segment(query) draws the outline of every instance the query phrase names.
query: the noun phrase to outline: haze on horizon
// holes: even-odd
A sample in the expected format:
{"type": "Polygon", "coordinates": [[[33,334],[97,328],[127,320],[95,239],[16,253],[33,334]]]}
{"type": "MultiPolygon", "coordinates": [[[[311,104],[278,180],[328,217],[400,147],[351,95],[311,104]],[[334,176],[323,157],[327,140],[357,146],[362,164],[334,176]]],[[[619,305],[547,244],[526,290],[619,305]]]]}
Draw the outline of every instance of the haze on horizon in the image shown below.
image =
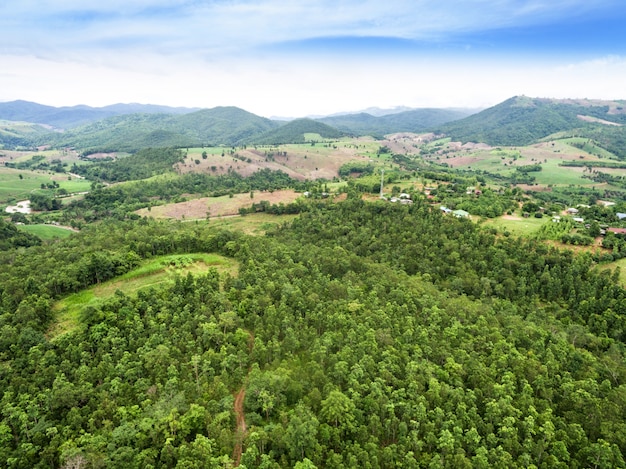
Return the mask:
{"type": "Polygon", "coordinates": [[[123,102],[195,107],[237,106],[260,115],[292,117],[329,114],[373,107],[488,107],[515,95],[562,98],[626,99],[626,10],[620,0],[462,0],[314,1],[289,2],[281,0],[146,0],[97,2],[92,0],[25,0],[0,4],[0,102],[22,99],[55,106],[85,105],[100,106],[123,102]]]}

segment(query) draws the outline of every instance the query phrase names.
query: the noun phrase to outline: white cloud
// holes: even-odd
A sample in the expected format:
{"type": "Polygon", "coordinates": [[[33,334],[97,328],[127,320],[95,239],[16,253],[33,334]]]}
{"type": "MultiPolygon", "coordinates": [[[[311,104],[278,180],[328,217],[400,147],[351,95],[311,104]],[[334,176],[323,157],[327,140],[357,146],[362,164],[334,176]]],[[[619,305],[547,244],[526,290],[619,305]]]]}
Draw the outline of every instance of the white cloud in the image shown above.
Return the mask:
{"type": "Polygon", "coordinates": [[[0,4],[0,26],[3,36],[0,46],[0,100],[27,99],[53,105],[89,104],[104,105],[119,102],[130,102],[209,107],[234,104],[257,114],[296,116],[363,109],[369,106],[482,106],[494,104],[513,95],[551,96],[626,97],[621,81],[626,74],[623,57],[600,57],[596,63],[564,63],[557,57],[552,64],[533,62],[532,56],[504,63],[501,56],[492,61],[476,55],[470,46],[445,60],[432,53],[390,54],[388,49],[359,55],[292,50],[278,54],[268,44],[338,36],[383,36],[401,38],[436,37],[454,32],[546,21],[561,15],[579,15],[586,8],[609,8],[615,1],[547,0],[387,0],[284,1],[118,0],[99,1],[87,0],[24,1],[0,4]]]}
{"type": "Polygon", "coordinates": [[[505,27],[546,23],[556,18],[577,16],[587,12],[607,9],[618,4],[613,0],[592,1],[584,0],[462,0],[364,0],[306,0],[295,2],[280,0],[249,1],[243,0],[200,1],[146,0],[134,1],[112,0],[105,2],[91,0],[39,1],[21,1],[0,5],[0,28],[5,31],[5,47],[43,49],[63,53],[61,49],[80,48],[86,43],[93,47],[112,47],[111,42],[118,41],[118,48],[153,49],[172,54],[184,50],[233,51],[265,44],[332,36],[367,36],[424,39],[441,37],[460,32],[472,32],[505,27]]]}

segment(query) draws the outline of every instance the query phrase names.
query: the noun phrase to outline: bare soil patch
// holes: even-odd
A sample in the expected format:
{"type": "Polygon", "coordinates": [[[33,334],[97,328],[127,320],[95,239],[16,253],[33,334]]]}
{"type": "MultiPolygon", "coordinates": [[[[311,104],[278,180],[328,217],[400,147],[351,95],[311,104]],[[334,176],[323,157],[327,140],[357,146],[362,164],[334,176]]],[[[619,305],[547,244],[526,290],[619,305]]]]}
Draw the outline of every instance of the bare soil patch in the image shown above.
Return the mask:
{"type": "Polygon", "coordinates": [[[233,455],[234,467],[239,467],[243,450],[243,440],[246,434],[247,428],[243,406],[246,392],[244,384],[235,397],[234,405],[234,409],[236,416],[236,440],[233,455]]]}
{"type": "Polygon", "coordinates": [[[319,144],[314,146],[293,144],[276,147],[240,148],[232,155],[226,149],[223,157],[221,153],[215,154],[207,154],[205,159],[198,153],[190,152],[184,162],[178,165],[176,169],[181,173],[198,172],[216,175],[224,174],[233,170],[243,176],[248,176],[261,169],[280,170],[286,173],[293,178],[299,180],[322,178],[331,179],[337,176],[340,167],[348,161],[365,158],[356,147],[348,147],[336,144],[336,148],[319,144]]]}
{"type": "Polygon", "coordinates": [[[471,155],[460,155],[451,157],[444,160],[448,165],[452,167],[463,166],[468,166],[483,160],[483,158],[479,155],[469,154],[471,155]]]}
{"type": "Polygon", "coordinates": [[[117,153],[114,152],[110,153],[98,152],[100,153],[93,153],[88,156],[88,159],[98,159],[111,158],[115,159],[117,157],[117,153]]]}
{"type": "Polygon", "coordinates": [[[577,115],[577,118],[584,121],[598,123],[611,126],[617,126],[619,127],[623,125],[618,123],[617,123],[598,118],[593,117],[591,116],[577,115]]]}
{"type": "Polygon", "coordinates": [[[241,194],[236,194],[232,197],[227,196],[219,197],[205,197],[182,202],[153,207],[150,209],[142,209],[137,211],[138,215],[159,218],[171,218],[179,220],[186,219],[205,219],[207,216],[212,217],[218,217],[238,215],[241,207],[249,207],[254,203],[259,203],[262,201],[267,201],[271,204],[290,203],[302,195],[292,190],[280,190],[272,192],[253,192],[253,198],[251,198],[249,193],[241,194]]]}

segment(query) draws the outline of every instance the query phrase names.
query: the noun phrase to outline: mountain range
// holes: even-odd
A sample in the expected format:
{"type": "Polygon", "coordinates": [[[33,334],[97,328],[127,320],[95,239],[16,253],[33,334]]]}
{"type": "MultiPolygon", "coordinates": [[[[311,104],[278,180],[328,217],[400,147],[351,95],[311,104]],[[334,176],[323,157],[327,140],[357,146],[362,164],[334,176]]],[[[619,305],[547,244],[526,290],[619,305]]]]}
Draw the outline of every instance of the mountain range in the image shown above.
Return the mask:
{"type": "Polygon", "coordinates": [[[115,116],[137,113],[153,114],[157,113],[182,114],[198,110],[198,108],[188,108],[138,104],[134,103],[128,104],[115,104],[103,107],[93,107],[82,105],[67,107],[55,107],[22,100],[0,103],[0,119],[12,121],[20,121],[45,125],[57,129],[66,129],[75,127],[115,116]]]}
{"type": "Polygon", "coordinates": [[[283,121],[265,118],[236,107],[217,107],[209,109],[174,108],[153,105],[121,104],[99,108],[84,106],[57,108],[24,101],[0,103],[0,144],[6,147],[49,145],[60,147],[73,147],[85,153],[100,151],[133,151],[147,147],[178,147],[224,145],[300,143],[305,141],[305,134],[316,134],[323,138],[338,138],[342,136],[368,136],[378,137],[397,132],[434,132],[462,142],[482,142],[492,145],[527,145],[552,136],[576,135],[591,138],[616,155],[626,158],[626,101],[605,101],[581,99],[561,100],[516,96],[490,108],[477,112],[471,110],[426,108],[402,111],[394,110],[389,114],[375,116],[366,112],[336,115],[313,119],[308,118],[283,121]]]}

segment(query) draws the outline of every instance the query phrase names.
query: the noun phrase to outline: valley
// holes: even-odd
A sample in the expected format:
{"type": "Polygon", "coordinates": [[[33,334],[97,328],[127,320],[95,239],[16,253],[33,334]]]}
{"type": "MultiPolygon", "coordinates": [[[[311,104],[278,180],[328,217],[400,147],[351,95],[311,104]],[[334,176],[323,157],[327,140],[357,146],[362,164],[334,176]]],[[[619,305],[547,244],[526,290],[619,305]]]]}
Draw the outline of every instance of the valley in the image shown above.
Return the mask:
{"type": "MultiPolygon", "coordinates": [[[[116,109],[81,109],[80,115],[28,106],[42,113],[33,122],[67,126],[63,132],[22,124],[4,124],[0,135],[0,459],[9,467],[212,467],[217,468],[412,467],[625,467],[626,446],[626,146],[623,101],[561,100],[516,97],[479,112],[421,109],[380,116],[358,114],[278,122],[236,108],[184,109],[147,108],[111,115],[116,109]],[[9,213],[4,209],[29,199],[32,211],[9,213]]],[[[13,102],[12,117],[26,117],[13,102]]]]}

